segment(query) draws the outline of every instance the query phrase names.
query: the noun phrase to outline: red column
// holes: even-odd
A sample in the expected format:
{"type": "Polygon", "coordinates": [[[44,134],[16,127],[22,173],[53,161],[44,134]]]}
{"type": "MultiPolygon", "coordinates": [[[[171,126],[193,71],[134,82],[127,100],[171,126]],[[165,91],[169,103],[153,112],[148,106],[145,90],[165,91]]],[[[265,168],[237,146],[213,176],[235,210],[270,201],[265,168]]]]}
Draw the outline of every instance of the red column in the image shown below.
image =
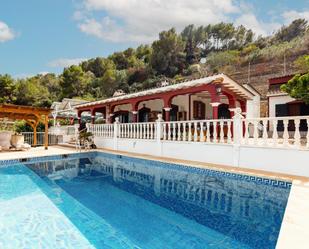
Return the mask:
{"type": "Polygon", "coordinates": [[[92,109],[91,110],[91,124],[94,124],[95,122],[95,113],[96,113],[94,108],[92,109]]]}
{"type": "Polygon", "coordinates": [[[133,121],[134,123],[138,122],[138,111],[132,111],[133,117],[133,121]]]}
{"type": "Polygon", "coordinates": [[[215,103],[211,103],[213,110],[213,119],[218,119],[219,118],[218,115],[218,108],[220,104],[219,102],[213,102],[215,103]]]}
{"type": "Polygon", "coordinates": [[[165,115],[164,120],[167,122],[171,121],[170,120],[170,115],[171,107],[165,107],[163,108],[165,111],[165,115]]]}
{"type": "Polygon", "coordinates": [[[107,106],[106,109],[106,116],[105,114],[106,123],[110,124],[111,123],[111,119],[110,110],[111,112],[110,108],[111,110],[110,106],[107,106]]]}
{"type": "Polygon", "coordinates": [[[83,112],[78,111],[77,115],[78,115],[77,119],[78,117],[78,124],[81,125],[81,113],[83,112]]]}
{"type": "Polygon", "coordinates": [[[246,116],[246,110],[247,112],[246,107],[246,101],[239,101],[240,103],[240,107],[242,111],[242,115],[245,116],[246,116]]]}
{"type": "Polygon", "coordinates": [[[138,118],[138,106],[139,102],[137,102],[133,101],[132,103],[131,101],[131,105],[133,117],[132,123],[133,122],[135,123],[139,121],[138,118]]]}

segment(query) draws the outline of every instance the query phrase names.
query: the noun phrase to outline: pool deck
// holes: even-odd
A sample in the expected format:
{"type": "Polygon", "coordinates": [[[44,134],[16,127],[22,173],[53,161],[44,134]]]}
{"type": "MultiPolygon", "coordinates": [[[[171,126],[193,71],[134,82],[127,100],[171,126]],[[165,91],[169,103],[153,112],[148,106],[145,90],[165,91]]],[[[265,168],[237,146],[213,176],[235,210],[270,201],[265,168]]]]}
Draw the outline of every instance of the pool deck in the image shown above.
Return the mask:
{"type": "MultiPolygon", "coordinates": [[[[281,179],[288,181],[292,181],[292,186],[282,225],[276,249],[291,249],[289,248],[305,249],[309,248],[309,178],[305,177],[295,176],[270,172],[255,170],[250,170],[243,168],[210,164],[203,163],[195,161],[189,161],[169,158],[165,158],[139,154],[109,150],[104,150],[100,149],[99,151],[135,157],[172,163],[182,164],[199,167],[245,174],[256,175],[269,178],[281,179]]],[[[28,151],[20,151],[0,152],[0,160],[4,160],[24,158],[45,156],[76,153],[75,148],[59,146],[50,146],[47,151],[42,147],[32,148],[28,151]]]]}

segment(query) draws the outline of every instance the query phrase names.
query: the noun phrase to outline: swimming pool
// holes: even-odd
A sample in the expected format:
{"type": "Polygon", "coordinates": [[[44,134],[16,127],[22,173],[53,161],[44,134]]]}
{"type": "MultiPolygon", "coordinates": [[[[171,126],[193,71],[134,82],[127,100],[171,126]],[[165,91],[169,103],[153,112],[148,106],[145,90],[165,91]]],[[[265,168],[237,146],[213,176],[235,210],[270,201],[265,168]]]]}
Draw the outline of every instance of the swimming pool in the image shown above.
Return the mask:
{"type": "Polygon", "coordinates": [[[0,248],[161,248],[275,248],[290,190],[291,183],[264,178],[191,167],[98,152],[59,156],[0,162],[0,248]]]}

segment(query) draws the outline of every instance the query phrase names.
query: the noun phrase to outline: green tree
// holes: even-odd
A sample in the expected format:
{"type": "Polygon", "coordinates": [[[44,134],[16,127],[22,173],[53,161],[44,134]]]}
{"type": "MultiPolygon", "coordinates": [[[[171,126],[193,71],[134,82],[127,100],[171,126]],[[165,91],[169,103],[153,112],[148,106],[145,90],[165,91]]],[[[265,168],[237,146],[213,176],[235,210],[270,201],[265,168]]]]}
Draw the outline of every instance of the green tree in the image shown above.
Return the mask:
{"type": "Polygon", "coordinates": [[[4,75],[0,75],[0,90],[1,88],[0,95],[0,103],[12,103],[15,99],[14,93],[15,89],[15,84],[14,80],[10,75],[6,74],[4,75]]]}
{"type": "Polygon", "coordinates": [[[151,66],[158,74],[162,74],[173,77],[175,75],[182,72],[185,67],[185,55],[184,51],[185,45],[181,37],[177,34],[175,29],[173,28],[169,30],[161,32],[159,35],[159,40],[153,42],[152,46],[153,52],[151,58],[151,66]]]}
{"type": "Polygon", "coordinates": [[[27,105],[43,107],[48,107],[52,104],[51,103],[50,95],[48,90],[45,86],[41,85],[38,77],[30,77],[32,78],[22,79],[17,81],[16,88],[16,99],[15,104],[22,105],[27,105]]]}
{"type": "Polygon", "coordinates": [[[296,99],[304,101],[307,104],[309,104],[309,73],[302,75],[298,74],[295,76],[287,83],[281,86],[281,89],[285,92],[286,92],[292,97],[296,99]]]}
{"type": "Polygon", "coordinates": [[[115,70],[116,67],[113,61],[112,60],[100,57],[97,57],[97,58],[86,61],[81,63],[81,67],[84,72],[88,72],[88,71],[92,72],[95,76],[96,77],[103,77],[104,73],[108,70],[115,70]]]}
{"type": "Polygon", "coordinates": [[[48,91],[50,96],[48,97],[52,100],[50,101],[60,101],[61,93],[60,81],[59,77],[52,73],[47,73],[49,74],[41,75],[37,75],[39,82],[42,86],[46,87],[48,91]]]}
{"type": "Polygon", "coordinates": [[[292,79],[285,84],[281,86],[281,90],[288,93],[291,97],[304,101],[307,104],[309,104],[309,55],[304,56],[300,57],[295,62],[301,64],[303,69],[308,73],[302,75],[300,74],[295,75],[292,79]]]}
{"type": "Polygon", "coordinates": [[[275,34],[273,38],[273,42],[276,43],[281,42],[290,41],[295,38],[301,36],[305,33],[308,28],[308,23],[306,19],[295,19],[290,25],[286,26],[282,26],[275,34]]]}
{"type": "Polygon", "coordinates": [[[294,63],[295,67],[301,72],[309,72],[309,55],[304,55],[299,57],[294,61],[294,63]]]}
{"type": "Polygon", "coordinates": [[[89,91],[89,87],[94,78],[92,72],[84,72],[81,67],[82,66],[73,65],[71,67],[65,68],[62,74],[60,81],[60,85],[62,89],[62,97],[66,97],[70,98],[79,96],[80,97],[86,94],[88,89],[89,91]]]}
{"type": "Polygon", "coordinates": [[[184,28],[184,29],[181,33],[181,35],[186,45],[185,44],[186,62],[189,64],[193,64],[198,62],[200,58],[200,52],[199,41],[196,39],[200,37],[197,35],[197,31],[194,26],[193,24],[192,24],[188,26],[184,28]]]}

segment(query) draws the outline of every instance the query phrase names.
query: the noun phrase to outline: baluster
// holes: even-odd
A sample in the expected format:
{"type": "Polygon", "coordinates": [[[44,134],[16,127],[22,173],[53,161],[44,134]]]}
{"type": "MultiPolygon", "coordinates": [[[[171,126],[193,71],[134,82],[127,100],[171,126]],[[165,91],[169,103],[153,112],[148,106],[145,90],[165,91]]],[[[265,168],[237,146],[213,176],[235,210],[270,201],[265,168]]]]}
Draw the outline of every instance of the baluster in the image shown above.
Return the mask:
{"type": "Polygon", "coordinates": [[[220,124],[220,143],[224,143],[224,123],[221,119],[220,124]]]}
{"type": "Polygon", "coordinates": [[[250,137],[249,130],[249,125],[250,121],[246,120],[244,121],[245,123],[245,139],[244,140],[245,144],[249,144],[249,135],[250,137]]]}
{"type": "Polygon", "coordinates": [[[155,137],[155,132],[156,134],[155,129],[155,124],[151,123],[150,125],[151,129],[151,139],[154,139],[155,137]]]}
{"type": "Polygon", "coordinates": [[[153,130],[152,123],[149,123],[149,139],[152,139],[153,137],[153,133],[154,131],[153,130]]]}
{"type": "Polygon", "coordinates": [[[258,121],[256,120],[254,120],[254,132],[253,136],[254,140],[254,144],[257,145],[258,141],[259,134],[258,133],[258,121]]]}
{"type": "Polygon", "coordinates": [[[300,146],[300,137],[301,139],[299,128],[300,124],[300,120],[301,119],[298,118],[294,119],[295,128],[294,139],[294,143],[295,147],[299,148],[300,146]]]}
{"type": "Polygon", "coordinates": [[[135,140],[136,136],[136,125],[134,123],[132,129],[133,127],[133,137],[135,140]]]}
{"type": "Polygon", "coordinates": [[[173,127],[173,141],[177,140],[176,139],[176,123],[172,123],[173,127]]]}
{"type": "Polygon", "coordinates": [[[307,120],[307,134],[306,138],[307,142],[306,143],[306,147],[309,148],[309,118],[307,118],[306,122],[307,120]]]}
{"type": "Polygon", "coordinates": [[[194,122],[194,141],[196,142],[198,139],[197,125],[197,122],[194,122]]]}
{"type": "Polygon", "coordinates": [[[167,127],[166,123],[163,123],[163,140],[166,140],[167,138],[167,133],[166,129],[167,127]]]}
{"type": "Polygon", "coordinates": [[[176,140],[181,141],[181,134],[182,136],[181,131],[181,123],[179,123],[181,122],[177,123],[178,129],[178,139],[176,140]]]}
{"type": "Polygon", "coordinates": [[[138,135],[138,139],[142,138],[141,128],[141,124],[137,123],[138,135]]]}
{"type": "Polygon", "coordinates": [[[273,146],[277,146],[278,144],[278,137],[277,126],[278,122],[277,119],[274,119],[273,122],[273,133],[272,137],[273,141],[273,146]]]}
{"type": "Polygon", "coordinates": [[[168,123],[168,139],[170,142],[171,138],[171,123],[168,123]]]}
{"type": "Polygon", "coordinates": [[[210,142],[210,122],[208,121],[206,121],[206,142],[210,142]]]}
{"type": "Polygon", "coordinates": [[[188,125],[188,141],[192,141],[192,135],[191,126],[191,122],[189,122],[188,125]]]}
{"type": "Polygon", "coordinates": [[[217,121],[213,121],[213,143],[217,143],[218,142],[217,135],[217,121]]]}
{"type": "Polygon", "coordinates": [[[182,132],[183,137],[183,141],[186,141],[187,140],[186,135],[186,123],[184,123],[186,122],[182,123],[183,129],[183,134],[182,132]]]}
{"type": "Polygon", "coordinates": [[[283,121],[284,126],[283,139],[283,146],[286,147],[287,147],[289,143],[288,139],[289,140],[288,125],[289,121],[290,120],[286,119],[284,120],[283,121]]]}
{"type": "Polygon", "coordinates": [[[227,130],[228,128],[227,135],[227,143],[230,143],[228,144],[232,143],[232,137],[231,126],[231,122],[229,119],[227,122],[227,130]]]}
{"type": "Polygon", "coordinates": [[[144,122],[142,125],[142,136],[143,134],[142,138],[145,139],[146,139],[146,132],[145,131],[146,127],[145,129],[146,124],[144,122]]]}
{"type": "Polygon", "coordinates": [[[204,142],[205,140],[204,132],[203,127],[203,123],[201,120],[200,125],[200,135],[199,140],[200,142],[204,142]]]}
{"type": "Polygon", "coordinates": [[[263,122],[263,136],[262,134],[263,139],[263,143],[264,145],[268,145],[268,138],[267,127],[267,123],[268,123],[266,119],[265,119],[261,122],[263,122]]]}
{"type": "Polygon", "coordinates": [[[150,127],[148,122],[146,126],[147,128],[147,139],[151,138],[150,137],[150,127]]]}

